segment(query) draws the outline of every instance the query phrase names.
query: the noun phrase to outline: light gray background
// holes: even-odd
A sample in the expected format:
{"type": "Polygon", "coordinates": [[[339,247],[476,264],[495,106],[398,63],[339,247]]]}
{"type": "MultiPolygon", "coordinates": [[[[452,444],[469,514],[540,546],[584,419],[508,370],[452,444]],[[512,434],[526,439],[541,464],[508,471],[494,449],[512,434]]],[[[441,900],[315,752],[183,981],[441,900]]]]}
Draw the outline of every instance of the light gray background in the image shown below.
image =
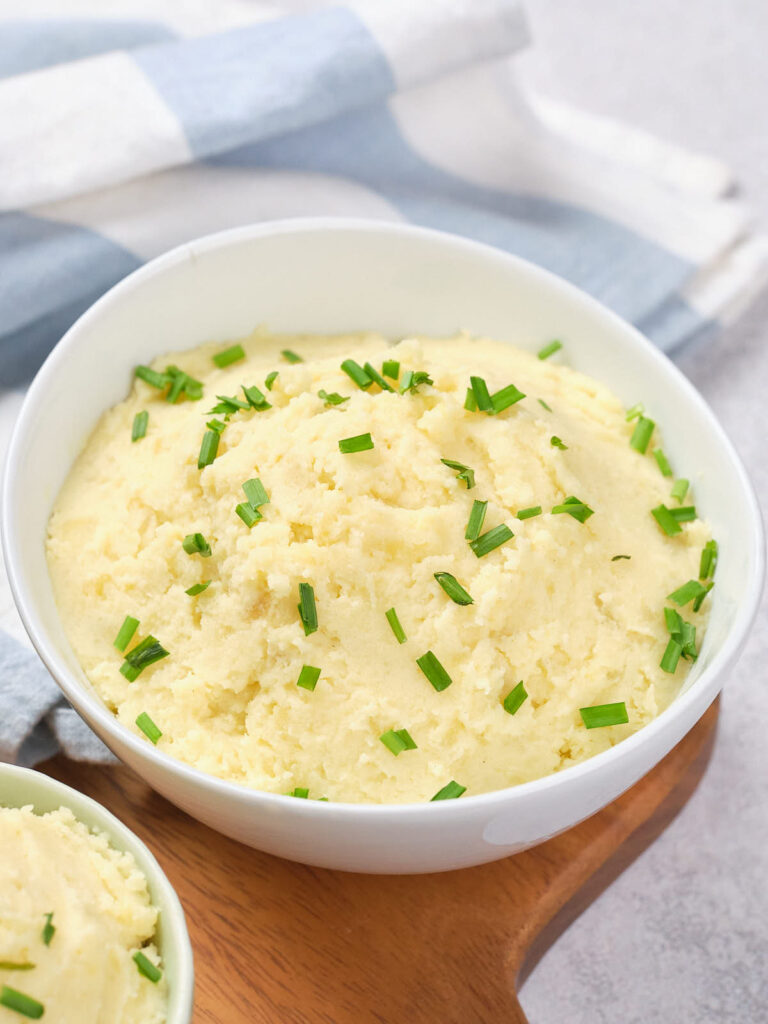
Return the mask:
{"type": "MultiPolygon", "coordinates": [[[[522,990],[521,1000],[532,1024],[763,1024],[768,1019],[768,634],[764,600],[762,616],[725,690],[718,739],[709,770],[693,798],[666,832],[572,926],[542,960],[522,990]]],[[[519,62],[524,79],[554,97],[589,110],[631,122],[668,139],[725,159],[735,170],[747,199],[768,231],[768,0],[527,0],[534,46],[519,62]]],[[[713,340],[682,353],[677,361],[709,401],[746,462],[764,509],[768,502],[768,292],[732,327],[713,340]]]]}

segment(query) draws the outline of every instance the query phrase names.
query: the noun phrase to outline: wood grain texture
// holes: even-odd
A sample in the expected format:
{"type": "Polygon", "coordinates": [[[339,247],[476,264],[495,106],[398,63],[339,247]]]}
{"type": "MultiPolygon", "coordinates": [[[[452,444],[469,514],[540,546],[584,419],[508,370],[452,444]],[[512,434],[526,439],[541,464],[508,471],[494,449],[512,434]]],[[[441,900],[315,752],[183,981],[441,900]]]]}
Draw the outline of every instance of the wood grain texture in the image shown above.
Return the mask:
{"type": "Polygon", "coordinates": [[[196,984],[195,1024],[488,1024],[526,1024],[515,987],[556,936],[666,825],[686,801],[704,771],[714,737],[717,715],[716,704],[658,767],[612,805],[566,833],[530,850],[490,865],[444,874],[413,876],[363,876],[310,868],[260,853],[205,828],[160,797],[127,768],[75,764],[58,757],[41,768],[106,805],[150,846],[176,889],[186,911],[195,956],[196,984]]]}

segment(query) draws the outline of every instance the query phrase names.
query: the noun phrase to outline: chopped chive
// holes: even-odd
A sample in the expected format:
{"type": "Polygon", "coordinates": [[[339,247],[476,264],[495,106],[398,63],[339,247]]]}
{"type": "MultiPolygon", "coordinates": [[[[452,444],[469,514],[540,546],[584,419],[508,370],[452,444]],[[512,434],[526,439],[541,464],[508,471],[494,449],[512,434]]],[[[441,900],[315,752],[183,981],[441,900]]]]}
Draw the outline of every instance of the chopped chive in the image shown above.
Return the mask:
{"type": "Polygon", "coordinates": [[[294,364],[299,363],[304,361],[302,357],[293,351],[288,349],[284,349],[286,350],[281,350],[281,354],[285,360],[289,363],[294,364]]]}
{"type": "Polygon", "coordinates": [[[209,414],[217,415],[224,414],[227,421],[237,412],[249,409],[249,403],[241,400],[235,396],[231,396],[217,395],[218,404],[209,410],[209,414]]]}
{"type": "Polygon", "coordinates": [[[149,415],[148,410],[142,410],[135,415],[132,426],[131,441],[135,442],[146,437],[149,415]]]}
{"type": "Polygon", "coordinates": [[[542,506],[535,506],[519,510],[516,516],[517,519],[522,521],[542,514],[542,506]]]}
{"type": "Polygon", "coordinates": [[[322,399],[326,406],[337,406],[349,400],[349,396],[343,396],[336,392],[328,393],[322,389],[318,391],[318,397],[322,399]]]}
{"type": "Polygon", "coordinates": [[[202,469],[212,464],[216,457],[218,451],[219,441],[219,434],[215,431],[209,429],[204,434],[198,459],[198,469],[202,469]]]}
{"type": "Polygon", "coordinates": [[[526,397],[515,385],[510,384],[496,392],[491,396],[492,410],[494,414],[500,413],[526,397]]]}
{"type": "Polygon", "coordinates": [[[35,969],[36,964],[29,962],[19,962],[0,960],[0,970],[11,971],[26,971],[35,969]]]}
{"type": "Polygon", "coordinates": [[[314,591],[312,585],[305,582],[299,583],[299,591],[300,601],[298,607],[300,618],[304,629],[305,635],[309,635],[318,629],[318,621],[314,591]]]}
{"type": "Polygon", "coordinates": [[[409,370],[404,373],[399,389],[400,394],[410,393],[414,394],[418,393],[418,388],[422,385],[433,385],[434,381],[426,371],[416,370],[409,370]]]}
{"type": "Polygon", "coordinates": [[[550,446],[563,450],[568,450],[568,446],[558,437],[554,434],[550,439],[550,446]]]}
{"type": "Polygon", "coordinates": [[[321,673],[320,668],[307,665],[302,665],[297,682],[297,686],[310,691],[314,691],[321,673]]]}
{"type": "Polygon", "coordinates": [[[226,423],[220,420],[216,419],[211,419],[205,423],[209,430],[213,430],[220,435],[224,431],[226,427],[226,423]]]}
{"type": "Polygon", "coordinates": [[[273,407],[272,406],[258,387],[254,385],[248,387],[241,385],[244,394],[249,406],[257,411],[265,411],[273,407]]]}
{"type": "Polygon", "coordinates": [[[266,504],[270,503],[270,498],[264,486],[259,478],[254,478],[243,483],[242,488],[249,503],[255,510],[266,504]]]}
{"type": "MultiPolygon", "coordinates": [[[[295,787],[294,790],[286,794],[286,795],[297,798],[304,799],[308,799],[309,795],[309,788],[305,787],[295,787]]],[[[325,797],[320,799],[326,799],[325,797]]]]}
{"type": "Polygon", "coordinates": [[[241,344],[236,344],[216,354],[212,357],[215,365],[219,368],[224,368],[235,362],[245,358],[245,353],[241,344]]]}
{"type": "Polygon", "coordinates": [[[385,612],[385,616],[399,644],[405,643],[407,639],[394,607],[385,612]]]}
{"type": "Polygon", "coordinates": [[[700,562],[699,575],[699,579],[708,579],[714,576],[715,567],[716,567],[718,555],[718,546],[716,540],[710,540],[704,546],[702,550],[700,562]]]}
{"type": "Polygon", "coordinates": [[[341,363],[341,368],[353,381],[360,388],[364,390],[370,387],[373,381],[362,367],[354,359],[346,359],[341,363]]]}
{"type": "Polygon", "coordinates": [[[693,612],[698,612],[705,598],[714,586],[714,581],[709,581],[704,586],[701,592],[696,597],[692,606],[693,612]]]}
{"type": "Polygon", "coordinates": [[[663,476],[668,477],[672,476],[673,472],[668,460],[663,450],[659,448],[654,448],[653,453],[660,470],[663,476]]]}
{"type": "Polygon", "coordinates": [[[42,934],[41,935],[44,945],[49,946],[57,928],[52,924],[53,912],[45,913],[44,915],[46,922],[42,930],[42,934]]]}
{"type": "Polygon", "coordinates": [[[182,542],[182,546],[185,552],[190,555],[199,554],[203,557],[210,557],[212,553],[211,547],[205,538],[201,533],[194,533],[186,536],[182,542]]]}
{"type": "Polygon", "coordinates": [[[708,593],[710,588],[706,587],[696,580],[690,580],[666,597],[675,602],[678,606],[682,607],[701,596],[701,600],[708,593]]]}
{"type": "Polygon", "coordinates": [[[151,718],[147,712],[143,712],[136,718],[135,723],[138,727],[148,738],[155,746],[163,734],[151,718]]]}
{"type": "Polygon", "coordinates": [[[247,502],[236,504],[235,511],[238,516],[245,524],[250,529],[258,522],[263,519],[262,513],[247,502]]]}
{"type": "Polygon", "coordinates": [[[661,504],[650,511],[660,527],[667,536],[673,536],[682,532],[682,528],[679,525],[676,519],[665,505],[661,504]]]}
{"type": "Polygon", "coordinates": [[[697,656],[696,645],[696,626],[683,620],[679,642],[682,644],[682,657],[692,660],[696,660],[697,656]]]}
{"type": "Polygon", "coordinates": [[[540,405],[548,412],[552,412],[552,411],[551,407],[547,404],[547,402],[540,398],[536,399],[540,405]]]}
{"type": "Polygon", "coordinates": [[[687,479],[681,478],[676,480],[671,490],[671,496],[675,498],[680,504],[684,500],[689,488],[689,482],[687,479]]]}
{"type": "Polygon", "coordinates": [[[340,440],[338,442],[339,449],[342,454],[348,454],[357,453],[374,449],[374,442],[369,432],[340,440]]]}
{"type": "Polygon", "coordinates": [[[121,674],[131,682],[135,681],[145,668],[168,656],[169,652],[164,648],[154,636],[149,635],[128,653],[120,669],[121,674]]]}
{"type": "Polygon", "coordinates": [[[612,557],[611,560],[613,562],[620,560],[630,560],[632,556],[624,554],[619,554],[612,557]]]}
{"type": "Polygon", "coordinates": [[[580,714],[583,722],[587,729],[606,727],[621,724],[625,724],[629,721],[625,701],[580,708],[580,714]]]}
{"type": "Polygon", "coordinates": [[[569,514],[582,524],[595,513],[590,507],[575,496],[568,496],[562,504],[554,506],[551,510],[552,514],[569,514]]]}
{"type": "Polygon", "coordinates": [[[477,411],[477,404],[472,387],[466,389],[466,395],[464,405],[465,409],[472,412],[477,411]]]}
{"type": "Polygon", "coordinates": [[[471,376],[470,381],[476,405],[478,410],[487,413],[493,413],[493,406],[486,382],[483,378],[475,376],[471,376]]]}
{"type": "Polygon", "coordinates": [[[471,541],[475,541],[480,535],[486,515],[488,502],[475,499],[473,503],[467,526],[465,532],[465,539],[471,541]]]}
{"type": "Polygon", "coordinates": [[[394,390],[388,382],[384,380],[381,374],[368,362],[366,362],[363,367],[364,371],[372,381],[376,383],[382,390],[390,392],[394,390]]]}
{"type": "Polygon", "coordinates": [[[127,614],[114,641],[114,645],[119,652],[124,652],[134,635],[139,625],[139,620],[127,614]]]}
{"type": "Polygon", "coordinates": [[[563,347],[561,342],[558,340],[554,340],[539,350],[537,354],[539,360],[545,360],[558,351],[563,347]]]}
{"type": "Polygon", "coordinates": [[[8,986],[4,985],[0,989],[0,1005],[12,1010],[29,1019],[38,1019],[42,1017],[44,1012],[44,1005],[35,999],[8,986]]]}
{"type": "Polygon", "coordinates": [[[475,482],[474,471],[469,467],[457,461],[442,458],[441,462],[448,467],[457,471],[457,479],[465,481],[467,489],[473,489],[475,482]]]}
{"type": "Polygon", "coordinates": [[[275,381],[279,375],[279,371],[272,371],[265,377],[265,385],[266,389],[271,391],[273,387],[275,381]]]}
{"type": "Polygon", "coordinates": [[[645,408],[643,402],[638,402],[627,410],[625,420],[629,422],[642,416],[645,408]]]}
{"type": "Polygon", "coordinates": [[[136,964],[139,972],[149,980],[155,984],[162,978],[162,971],[145,956],[141,951],[137,951],[132,958],[136,964]]]}
{"type": "Polygon", "coordinates": [[[695,506],[684,506],[670,509],[668,510],[673,519],[678,523],[692,521],[696,519],[696,511],[695,506]]]}
{"type": "Polygon", "coordinates": [[[676,609],[665,607],[664,610],[665,624],[667,629],[671,636],[676,637],[682,634],[683,625],[683,621],[679,613],[676,609]]]}
{"type": "Polygon", "coordinates": [[[510,528],[505,524],[500,524],[480,536],[475,540],[470,542],[470,546],[472,550],[478,558],[483,557],[514,537],[514,535],[510,528]]]}
{"type": "Polygon", "coordinates": [[[165,373],[161,373],[147,366],[140,365],[135,368],[134,375],[149,385],[162,391],[170,382],[169,376],[165,373]]]}
{"type": "Polygon", "coordinates": [[[432,797],[430,802],[449,799],[455,799],[459,797],[466,791],[466,787],[462,786],[453,780],[452,780],[432,797]]]}
{"type": "Polygon", "coordinates": [[[202,397],[203,389],[202,382],[195,379],[174,365],[168,365],[165,374],[171,386],[166,396],[166,401],[170,403],[176,403],[183,394],[190,400],[198,400],[202,397]]]}
{"type": "Polygon", "coordinates": [[[436,691],[440,692],[448,688],[452,684],[452,679],[433,652],[430,650],[415,661],[436,691]]]}
{"type": "Polygon", "coordinates": [[[453,575],[447,572],[435,572],[434,578],[452,601],[459,605],[465,606],[474,603],[473,599],[463,586],[459,583],[453,575]]]}
{"type": "Polygon", "coordinates": [[[670,674],[675,672],[680,657],[682,653],[682,644],[671,636],[660,663],[662,670],[670,674]]]}
{"type": "Polygon", "coordinates": [[[528,694],[523,683],[522,679],[506,696],[503,701],[503,709],[512,716],[517,712],[527,698],[528,694]]]}
{"type": "Polygon", "coordinates": [[[203,592],[209,587],[211,580],[207,580],[195,584],[185,590],[186,594],[193,597],[198,595],[203,592]]]}
{"type": "Polygon", "coordinates": [[[646,451],[655,427],[654,421],[641,415],[638,420],[630,440],[630,446],[643,455],[646,451]]]}
{"type": "Polygon", "coordinates": [[[390,729],[379,737],[381,742],[396,756],[405,750],[418,749],[407,729],[403,728],[398,730],[390,729]]]}
{"type": "Polygon", "coordinates": [[[400,370],[400,362],[395,360],[387,360],[383,362],[382,371],[383,375],[393,380],[398,381],[400,370]]]}

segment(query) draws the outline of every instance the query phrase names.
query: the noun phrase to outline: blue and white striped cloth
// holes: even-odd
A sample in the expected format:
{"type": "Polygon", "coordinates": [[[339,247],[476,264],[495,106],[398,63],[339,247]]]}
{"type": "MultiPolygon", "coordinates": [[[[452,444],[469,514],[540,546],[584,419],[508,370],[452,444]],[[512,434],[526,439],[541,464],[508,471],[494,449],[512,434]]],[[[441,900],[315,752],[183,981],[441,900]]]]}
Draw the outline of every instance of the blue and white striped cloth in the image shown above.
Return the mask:
{"type": "MultiPolygon", "coordinates": [[[[728,168],[613,123],[526,95],[515,78],[513,56],[528,43],[524,13],[516,0],[347,0],[336,6],[301,4],[300,14],[248,0],[4,0],[0,14],[0,452],[3,448],[25,384],[62,333],[106,289],[154,255],[193,237],[238,224],[287,216],[348,214],[411,221],[478,239],[531,259],[578,284],[637,325],[662,347],[670,349],[729,318],[766,278],[766,244],[751,234],[746,210],[731,195],[728,168]]],[[[0,758],[32,763],[61,746],[73,756],[96,758],[106,753],[58,697],[58,691],[26,644],[0,573],[0,758]]]]}

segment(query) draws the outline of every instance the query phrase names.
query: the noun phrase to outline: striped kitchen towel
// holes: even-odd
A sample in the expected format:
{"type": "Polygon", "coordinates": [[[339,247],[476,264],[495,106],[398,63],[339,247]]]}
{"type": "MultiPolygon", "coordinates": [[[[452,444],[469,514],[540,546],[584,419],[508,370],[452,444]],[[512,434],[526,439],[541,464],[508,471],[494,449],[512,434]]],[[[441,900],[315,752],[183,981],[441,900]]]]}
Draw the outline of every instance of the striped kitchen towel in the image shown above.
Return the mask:
{"type": "MultiPolygon", "coordinates": [[[[301,4],[300,14],[246,0],[202,4],[174,0],[5,0],[0,11],[0,453],[26,383],[69,324],[104,291],[143,262],[198,235],[257,220],[312,214],[341,214],[410,221],[481,240],[539,263],[594,294],[668,350],[726,320],[755,293],[766,277],[766,244],[751,233],[745,208],[731,196],[728,169],[627,128],[526,95],[515,78],[513,56],[529,42],[519,0],[345,0],[336,6],[301,4]]],[[[73,756],[96,758],[106,753],[58,698],[58,690],[25,643],[0,569],[0,758],[32,763],[61,746],[73,756]]]]}

